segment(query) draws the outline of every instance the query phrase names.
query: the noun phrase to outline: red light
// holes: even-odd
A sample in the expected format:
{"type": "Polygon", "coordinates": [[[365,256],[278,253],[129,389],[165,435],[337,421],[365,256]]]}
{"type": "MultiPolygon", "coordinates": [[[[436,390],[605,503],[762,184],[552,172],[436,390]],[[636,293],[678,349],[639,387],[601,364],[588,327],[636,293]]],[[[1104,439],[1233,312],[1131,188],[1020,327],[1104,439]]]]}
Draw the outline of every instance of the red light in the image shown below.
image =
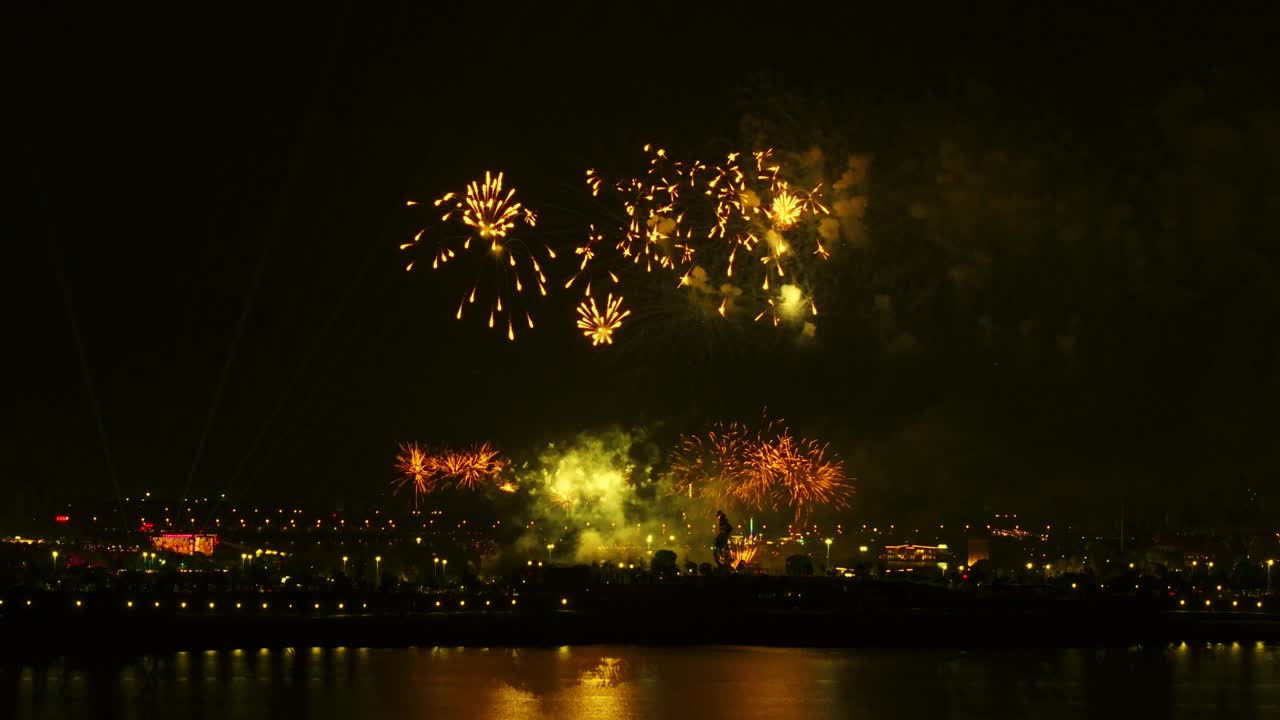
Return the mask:
{"type": "Polygon", "coordinates": [[[150,522],[146,522],[141,524],[140,529],[141,532],[150,532],[154,530],[154,524],[150,522]]]}
{"type": "Polygon", "coordinates": [[[55,522],[61,524],[68,523],[70,519],[68,515],[56,515],[55,518],[55,522]]]}
{"type": "Polygon", "coordinates": [[[962,575],[962,579],[964,580],[968,580],[969,579],[969,575],[966,573],[962,575]]]}

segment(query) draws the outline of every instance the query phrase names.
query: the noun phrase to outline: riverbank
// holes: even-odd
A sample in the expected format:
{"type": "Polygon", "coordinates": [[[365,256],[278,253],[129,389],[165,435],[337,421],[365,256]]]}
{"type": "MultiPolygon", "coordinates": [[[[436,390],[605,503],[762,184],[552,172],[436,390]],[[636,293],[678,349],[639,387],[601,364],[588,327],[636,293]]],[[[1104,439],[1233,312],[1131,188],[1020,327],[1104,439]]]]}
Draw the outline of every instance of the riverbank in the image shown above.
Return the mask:
{"type": "Polygon", "coordinates": [[[394,614],[365,612],[285,616],[181,613],[48,613],[5,616],[0,622],[0,646],[6,654],[20,656],[77,653],[132,653],[181,650],[296,647],[543,646],[600,644],[785,646],[790,647],[1077,647],[1216,642],[1280,642],[1280,617],[1252,613],[1160,611],[1089,607],[1077,612],[1029,607],[1024,609],[948,608],[852,611],[732,609],[680,612],[665,608],[619,612],[597,607],[585,610],[551,609],[468,611],[464,609],[394,614]]]}

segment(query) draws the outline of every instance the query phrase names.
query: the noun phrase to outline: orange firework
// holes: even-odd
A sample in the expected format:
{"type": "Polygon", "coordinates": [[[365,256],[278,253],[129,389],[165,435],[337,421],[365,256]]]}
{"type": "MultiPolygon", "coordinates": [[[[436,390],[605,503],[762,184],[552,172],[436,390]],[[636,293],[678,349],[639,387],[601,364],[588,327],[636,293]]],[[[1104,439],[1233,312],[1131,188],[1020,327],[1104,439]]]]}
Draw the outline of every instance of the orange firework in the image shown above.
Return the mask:
{"type": "Polygon", "coordinates": [[[438,480],[428,448],[415,443],[401,443],[395,462],[395,466],[400,475],[393,483],[393,492],[398,493],[407,488],[411,488],[414,495],[414,502],[416,506],[421,497],[437,489],[438,480]]]}
{"type": "Polygon", "coordinates": [[[786,507],[792,509],[797,525],[810,512],[818,506],[828,506],[840,509],[846,508],[853,489],[844,473],[842,461],[827,458],[828,446],[813,440],[793,438],[784,426],[771,441],[761,443],[755,450],[754,465],[758,475],[757,483],[763,499],[775,509],[786,507]]]}
{"type": "Polygon", "coordinates": [[[478,490],[488,481],[494,481],[497,488],[505,492],[514,492],[516,488],[510,481],[498,483],[500,476],[508,465],[508,461],[486,442],[463,450],[446,449],[432,454],[426,446],[415,443],[401,444],[394,465],[401,475],[392,482],[393,492],[397,493],[410,486],[414,492],[414,504],[418,503],[422,496],[445,489],[478,490]]]}
{"type": "MultiPolygon", "coordinates": [[[[487,295],[482,300],[488,307],[488,327],[504,325],[508,340],[515,340],[514,319],[517,315],[531,330],[535,325],[527,309],[522,308],[517,312],[513,307],[527,286],[535,286],[541,296],[547,295],[546,278],[535,252],[511,234],[521,224],[531,228],[536,226],[537,215],[514,200],[515,190],[503,188],[504,176],[500,171],[496,176],[486,170],[484,182],[472,181],[462,193],[450,192],[433,202],[434,207],[447,209],[439,219],[441,223],[458,221],[467,229],[460,242],[457,236],[439,238],[430,265],[434,271],[463,256],[475,258],[479,264],[476,281],[464,292],[457,306],[455,317],[461,321],[466,306],[476,303],[479,295],[487,295]]],[[[402,250],[416,247],[426,232],[425,228],[418,230],[411,241],[400,245],[402,250]]],[[[555,259],[555,252],[543,245],[547,259],[555,259]]],[[[405,270],[411,270],[415,263],[409,261],[405,270]]],[[[411,200],[408,205],[413,206],[419,204],[411,200]]]]}
{"type": "Polygon", "coordinates": [[[735,538],[737,542],[731,542],[729,549],[730,568],[740,569],[753,563],[758,553],[758,546],[753,542],[740,538],[735,538]]]}
{"type": "Polygon", "coordinates": [[[473,490],[477,489],[486,481],[497,478],[507,465],[507,461],[500,457],[499,453],[486,442],[461,451],[446,450],[435,456],[436,465],[439,473],[445,481],[451,482],[460,489],[473,490]]]}
{"type": "Polygon", "coordinates": [[[696,497],[718,504],[730,502],[755,510],[789,510],[797,522],[818,507],[825,506],[841,509],[846,507],[854,489],[839,460],[828,456],[828,446],[813,440],[795,438],[780,421],[765,422],[762,431],[750,431],[740,423],[718,424],[706,435],[684,436],[669,461],[673,493],[696,497]]]}
{"type": "Polygon", "coordinates": [[[728,500],[744,501],[743,491],[753,477],[749,461],[752,442],[746,427],[737,422],[726,424],[720,423],[704,435],[689,435],[682,437],[670,459],[670,469],[673,480],[673,492],[691,498],[700,497],[718,504],[728,500]]]}

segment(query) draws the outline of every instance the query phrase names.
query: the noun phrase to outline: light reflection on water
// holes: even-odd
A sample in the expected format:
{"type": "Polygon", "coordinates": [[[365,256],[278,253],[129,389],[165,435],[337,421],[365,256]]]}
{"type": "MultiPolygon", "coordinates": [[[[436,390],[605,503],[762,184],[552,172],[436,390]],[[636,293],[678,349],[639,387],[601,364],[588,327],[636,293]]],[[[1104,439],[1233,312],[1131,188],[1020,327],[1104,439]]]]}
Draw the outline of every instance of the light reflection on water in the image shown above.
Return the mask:
{"type": "Polygon", "coordinates": [[[442,717],[451,718],[696,718],[850,718],[1265,717],[1280,716],[1280,648],[1252,642],[1203,646],[1172,645],[1153,648],[1017,651],[828,650],[718,647],[668,648],[605,646],[515,649],[412,648],[408,649],[319,648],[179,652],[131,659],[66,658],[35,666],[0,665],[0,717],[61,718],[342,718],[442,717]]]}

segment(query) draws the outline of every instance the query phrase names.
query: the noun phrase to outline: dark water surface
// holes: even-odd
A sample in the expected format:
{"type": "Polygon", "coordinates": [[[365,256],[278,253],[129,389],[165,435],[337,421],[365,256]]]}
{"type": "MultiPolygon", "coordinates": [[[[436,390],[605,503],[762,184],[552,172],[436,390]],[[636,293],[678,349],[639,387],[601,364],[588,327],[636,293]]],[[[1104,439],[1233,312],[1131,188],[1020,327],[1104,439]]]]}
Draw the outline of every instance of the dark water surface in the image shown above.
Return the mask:
{"type": "Polygon", "coordinates": [[[62,658],[41,665],[0,663],[0,718],[144,718],[166,720],[197,718],[608,718],[691,718],[698,720],[769,718],[1197,718],[1201,717],[1280,718],[1280,647],[1252,643],[1115,649],[968,651],[922,650],[830,650],[735,647],[679,647],[594,646],[520,649],[413,648],[409,649],[318,648],[181,652],[128,659],[62,658]]]}

